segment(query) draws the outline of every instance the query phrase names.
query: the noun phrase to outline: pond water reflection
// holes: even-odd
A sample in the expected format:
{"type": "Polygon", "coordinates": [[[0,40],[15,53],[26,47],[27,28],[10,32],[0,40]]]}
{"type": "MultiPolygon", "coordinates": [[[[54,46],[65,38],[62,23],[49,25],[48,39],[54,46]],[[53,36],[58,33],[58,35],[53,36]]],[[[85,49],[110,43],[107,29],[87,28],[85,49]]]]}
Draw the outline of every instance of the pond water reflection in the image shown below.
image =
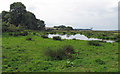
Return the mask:
{"type": "Polygon", "coordinates": [[[48,34],[49,39],[50,38],[53,38],[55,36],[60,36],[62,40],[63,39],[72,39],[85,40],[92,41],[90,40],[95,40],[104,41],[112,43],[115,41],[109,40],[104,40],[96,38],[89,38],[84,35],[78,34],[73,35],[69,35],[65,34],[66,35],[56,34],[48,34]]]}

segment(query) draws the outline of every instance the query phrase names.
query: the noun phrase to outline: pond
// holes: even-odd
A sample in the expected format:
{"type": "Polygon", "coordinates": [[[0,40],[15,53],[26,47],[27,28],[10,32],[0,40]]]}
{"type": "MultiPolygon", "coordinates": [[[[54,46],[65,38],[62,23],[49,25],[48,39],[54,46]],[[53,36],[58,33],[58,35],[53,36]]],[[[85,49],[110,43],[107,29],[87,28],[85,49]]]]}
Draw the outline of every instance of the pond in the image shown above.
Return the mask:
{"type": "Polygon", "coordinates": [[[94,40],[104,41],[112,43],[115,41],[109,40],[104,40],[96,38],[89,38],[84,35],[78,34],[73,35],[69,35],[65,34],[66,35],[56,34],[48,34],[49,39],[50,38],[53,38],[55,36],[60,36],[62,40],[63,39],[72,39],[85,40],[89,41],[94,40]]]}

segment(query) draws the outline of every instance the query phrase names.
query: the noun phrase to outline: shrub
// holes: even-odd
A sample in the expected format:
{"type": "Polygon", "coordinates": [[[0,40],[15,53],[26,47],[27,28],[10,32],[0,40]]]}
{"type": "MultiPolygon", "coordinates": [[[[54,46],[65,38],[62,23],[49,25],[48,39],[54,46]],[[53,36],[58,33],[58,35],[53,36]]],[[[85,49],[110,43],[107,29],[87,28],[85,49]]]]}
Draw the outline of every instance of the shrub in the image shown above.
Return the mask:
{"type": "Polygon", "coordinates": [[[36,35],[36,33],[33,33],[33,35],[36,35]]]}
{"type": "Polygon", "coordinates": [[[120,42],[120,39],[118,39],[114,41],[119,42],[120,42]]]}
{"type": "Polygon", "coordinates": [[[63,35],[67,34],[65,33],[67,32],[63,32],[63,35]]]}
{"type": "Polygon", "coordinates": [[[41,35],[42,38],[48,38],[48,36],[46,35],[41,35]]]}
{"type": "Polygon", "coordinates": [[[64,46],[56,50],[50,49],[50,48],[45,51],[45,55],[51,57],[52,59],[59,60],[68,59],[72,59],[72,54],[76,53],[75,52],[72,46],[68,45],[67,45],[65,46],[64,46]]]}
{"type": "Polygon", "coordinates": [[[28,32],[24,32],[23,31],[22,36],[24,36],[28,35],[28,32]]]}
{"type": "Polygon", "coordinates": [[[54,34],[52,31],[50,34],[54,34]]]}
{"type": "Polygon", "coordinates": [[[20,35],[17,33],[12,34],[15,36],[16,36],[20,35]]]}
{"type": "Polygon", "coordinates": [[[28,35],[28,32],[22,32],[20,33],[16,33],[12,34],[14,33],[9,33],[10,36],[24,36],[28,35]]]}
{"type": "Polygon", "coordinates": [[[74,40],[76,40],[76,38],[71,39],[74,40]]]}
{"type": "Polygon", "coordinates": [[[89,41],[88,44],[90,45],[97,46],[101,46],[100,42],[98,41],[89,41]]]}
{"type": "Polygon", "coordinates": [[[55,36],[54,35],[53,40],[61,40],[61,37],[57,36],[55,36]]]}
{"type": "Polygon", "coordinates": [[[26,38],[26,40],[33,40],[31,39],[33,38],[30,37],[26,38]]]}
{"type": "Polygon", "coordinates": [[[106,41],[97,41],[99,42],[106,43],[106,41]]]}
{"type": "Polygon", "coordinates": [[[77,34],[75,32],[71,32],[72,36],[73,35],[77,34]]]}
{"type": "Polygon", "coordinates": [[[9,32],[9,36],[12,36],[14,34],[10,33],[9,32]]]}

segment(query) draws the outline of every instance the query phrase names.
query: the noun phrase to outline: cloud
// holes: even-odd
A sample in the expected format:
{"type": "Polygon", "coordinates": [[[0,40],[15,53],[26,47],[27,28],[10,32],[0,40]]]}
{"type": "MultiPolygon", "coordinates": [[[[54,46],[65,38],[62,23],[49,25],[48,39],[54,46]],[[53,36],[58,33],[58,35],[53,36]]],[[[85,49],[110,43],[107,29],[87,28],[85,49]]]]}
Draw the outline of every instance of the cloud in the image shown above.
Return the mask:
{"type": "Polygon", "coordinates": [[[22,2],[27,8],[27,9],[35,14],[37,18],[44,20],[46,22],[46,26],[52,26],[62,24],[69,25],[75,28],[89,28],[93,27],[93,29],[117,29],[118,27],[118,18],[117,20],[118,14],[117,16],[118,10],[118,0],[28,0],[30,1],[26,0],[3,0],[5,1],[1,1],[0,5],[1,3],[0,11],[5,10],[9,10],[9,5],[14,2],[22,2]]]}

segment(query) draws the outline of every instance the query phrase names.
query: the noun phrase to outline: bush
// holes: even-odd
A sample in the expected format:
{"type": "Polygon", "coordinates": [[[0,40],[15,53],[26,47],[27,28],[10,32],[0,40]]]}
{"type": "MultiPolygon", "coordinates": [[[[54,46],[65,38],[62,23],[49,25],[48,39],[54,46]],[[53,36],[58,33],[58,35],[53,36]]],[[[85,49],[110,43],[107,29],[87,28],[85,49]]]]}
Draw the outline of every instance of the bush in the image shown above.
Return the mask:
{"type": "Polygon", "coordinates": [[[28,35],[28,32],[25,32],[21,35],[25,36],[28,35]]]}
{"type": "Polygon", "coordinates": [[[97,42],[106,43],[106,41],[105,41],[99,41],[97,42]]]}
{"type": "Polygon", "coordinates": [[[33,35],[36,35],[36,33],[33,33],[33,35]]]}
{"type": "Polygon", "coordinates": [[[42,38],[48,38],[48,36],[46,35],[41,35],[42,38]]]}
{"type": "Polygon", "coordinates": [[[119,42],[120,42],[120,39],[118,39],[114,41],[119,42]]]}
{"type": "Polygon", "coordinates": [[[10,33],[9,32],[9,36],[12,36],[14,34],[10,33]]]}
{"type": "Polygon", "coordinates": [[[68,59],[72,59],[73,56],[71,55],[76,53],[75,52],[72,46],[68,45],[67,45],[65,46],[64,46],[56,50],[51,49],[47,49],[45,52],[45,55],[51,57],[52,59],[59,60],[68,59]]]}
{"type": "Polygon", "coordinates": [[[13,36],[18,36],[19,34],[18,33],[14,33],[13,36]]]}
{"type": "Polygon", "coordinates": [[[22,32],[24,33],[19,33],[19,35],[24,36],[28,35],[28,32],[22,32]]]}
{"type": "Polygon", "coordinates": [[[67,32],[63,32],[63,35],[67,34],[65,33],[67,32]]]}
{"type": "Polygon", "coordinates": [[[33,38],[30,37],[26,38],[26,40],[33,40],[31,39],[33,38]]]}
{"type": "Polygon", "coordinates": [[[53,40],[61,40],[61,37],[57,36],[55,36],[54,35],[53,40]]]}
{"type": "Polygon", "coordinates": [[[72,36],[73,35],[77,34],[75,32],[71,32],[72,36]]]}
{"type": "Polygon", "coordinates": [[[50,34],[54,34],[52,31],[50,34]]]}
{"type": "Polygon", "coordinates": [[[88,44],[90,45],[97,46],[101,46],[100,42],[98,41],[89,41],[88,44]]]}
{"type": "Polygon", "coordinates": [[[71,39],[74,40],[76,40],[76,38],[71,39]]]}
{"type": "Polygon", "coordinates": [[[28,32],[23,32],[19,33],[9,33],[10,36],[24,36],[28,35],[28,32]]]}

